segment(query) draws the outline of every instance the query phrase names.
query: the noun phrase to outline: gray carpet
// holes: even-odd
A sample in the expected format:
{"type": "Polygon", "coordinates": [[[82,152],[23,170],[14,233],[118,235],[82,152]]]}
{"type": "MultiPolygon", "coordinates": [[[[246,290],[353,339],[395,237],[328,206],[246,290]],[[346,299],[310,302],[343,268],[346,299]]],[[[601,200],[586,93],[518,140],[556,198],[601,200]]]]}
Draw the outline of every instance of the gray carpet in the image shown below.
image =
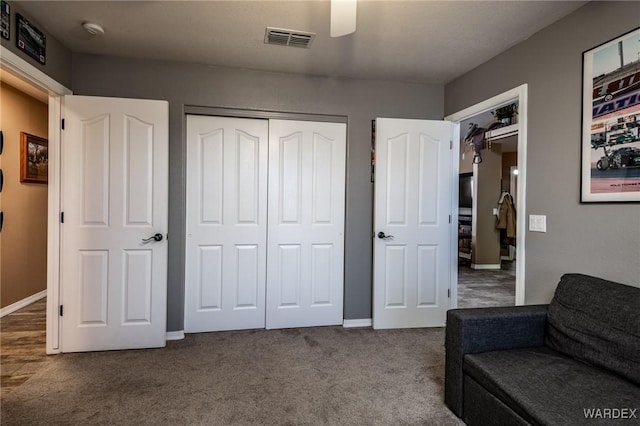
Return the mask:
{"type": "Polygon", "coordinates": [[[1,420],[3,425],[60,424],[190,424],[309,424],[397,425],[402,424],[463,425],[443,404],[444,370],[444,329],[383,330],[322,327],[271,331],[263,330],[194,334],[181,341],[169,342],[164,349],[56,355],[29,380],[2,397],[1,420]]]}

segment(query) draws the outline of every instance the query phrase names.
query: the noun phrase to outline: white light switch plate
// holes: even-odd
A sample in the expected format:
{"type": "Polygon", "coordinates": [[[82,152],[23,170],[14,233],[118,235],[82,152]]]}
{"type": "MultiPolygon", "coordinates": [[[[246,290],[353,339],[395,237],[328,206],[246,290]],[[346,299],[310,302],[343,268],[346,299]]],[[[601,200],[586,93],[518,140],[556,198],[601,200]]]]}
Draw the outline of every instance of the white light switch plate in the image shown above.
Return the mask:
{"type": "Polygon", "coordinates": [[[530,215],[529,218],[529,230],[533,232],[546,232],[546,215],[530,215]]]}

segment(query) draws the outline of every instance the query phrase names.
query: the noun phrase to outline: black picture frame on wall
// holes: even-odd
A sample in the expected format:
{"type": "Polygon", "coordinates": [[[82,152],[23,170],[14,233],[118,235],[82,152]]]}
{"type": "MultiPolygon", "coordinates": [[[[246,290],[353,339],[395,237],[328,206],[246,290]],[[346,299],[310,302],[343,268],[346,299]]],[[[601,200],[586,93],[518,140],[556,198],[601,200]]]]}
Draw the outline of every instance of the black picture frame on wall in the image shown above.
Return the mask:
{"type": "Polygon", "coordinates": [[[582,101],[581,176],[581,203],[640,202],[640,27],[584,52],[583,51],[582,101]]]}
{"type": "Polygon", "coordinates": [[[11,24],[10,19],[10,6],[6,1],[2,0],[0,3],[0,33],[3,38],[10,41],[10,28],[11,24]]]}
{"type": "Polygon", "coordinates": [[[43,65],[46,65],[46,37],[43,32],[38,29],[19,13],[16,13],[16,47],[43,65]]]}

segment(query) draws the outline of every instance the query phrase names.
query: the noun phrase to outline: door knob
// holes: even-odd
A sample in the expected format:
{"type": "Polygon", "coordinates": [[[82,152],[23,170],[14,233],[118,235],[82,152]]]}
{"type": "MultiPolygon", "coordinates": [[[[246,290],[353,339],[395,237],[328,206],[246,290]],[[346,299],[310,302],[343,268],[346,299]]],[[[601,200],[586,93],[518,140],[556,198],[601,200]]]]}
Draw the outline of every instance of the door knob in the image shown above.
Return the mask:
{"type": "Polygon", "coordinates": [[[163,237],[162,234],[158,233],[156,233],[156,234],[148,238],[144,239],[141,240],[144,242],[149,242],[152,240],[156,241],[157,242],[162,241],[163,237]]]}
{"type": "Polygon", "coordinates": [[[383,239],[391,239],[395,236],[391,235],[385,235],[385,233],[384,232],[380,232],[377,234],[378,238],[383,239]]]}

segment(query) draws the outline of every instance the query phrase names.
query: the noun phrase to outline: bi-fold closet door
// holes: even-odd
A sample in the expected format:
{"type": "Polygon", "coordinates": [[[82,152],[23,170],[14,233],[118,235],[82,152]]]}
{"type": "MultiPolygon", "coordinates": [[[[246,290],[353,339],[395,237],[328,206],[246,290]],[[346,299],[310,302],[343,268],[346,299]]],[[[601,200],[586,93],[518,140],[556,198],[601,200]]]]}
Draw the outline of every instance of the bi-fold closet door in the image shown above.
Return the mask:
{"type": "Polygon", "coordinates": [[[346,124],[287,120],[252,119],[187,115],[187,213],[185,312],[185,332],[196,332],[259,328],[276,328],[341,324],[343,319],[343,290],[346,124]]]}

